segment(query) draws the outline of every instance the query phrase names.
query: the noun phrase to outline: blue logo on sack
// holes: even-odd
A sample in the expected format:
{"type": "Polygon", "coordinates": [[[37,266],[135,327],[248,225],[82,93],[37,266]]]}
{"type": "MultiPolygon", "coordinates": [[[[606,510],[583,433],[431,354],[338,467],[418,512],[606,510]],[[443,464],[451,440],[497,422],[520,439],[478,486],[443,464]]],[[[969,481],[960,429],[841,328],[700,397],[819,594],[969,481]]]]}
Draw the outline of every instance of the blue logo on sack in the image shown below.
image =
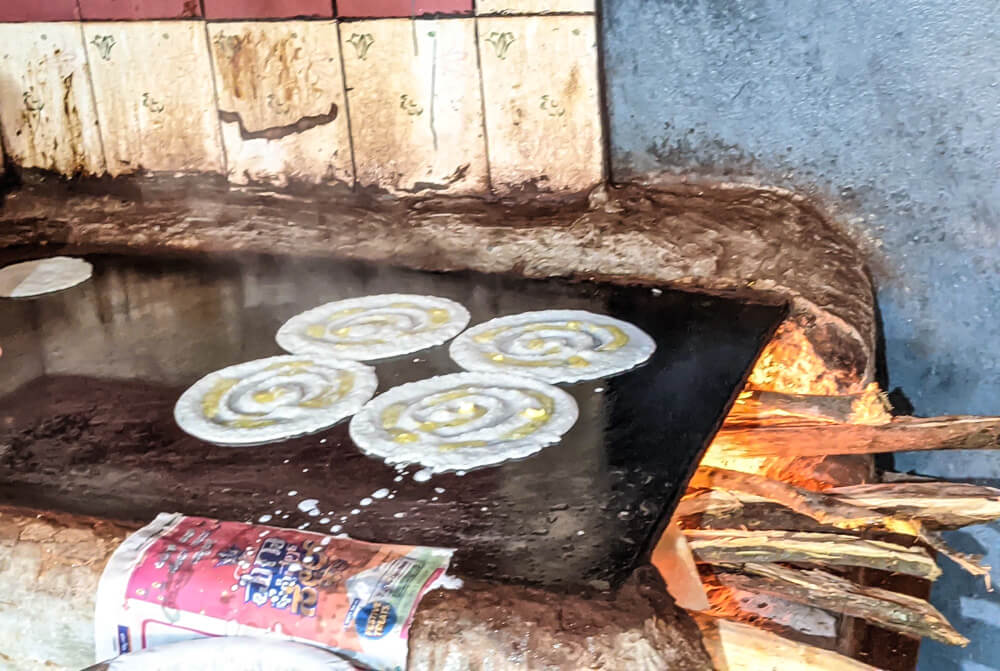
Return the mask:
{"type": "Polygon", "coordinates": [[[131,650],[129,632],[128,626],[118,625],[118,643],[119,653],[122,654],[130,652],[131,650]]]}
{"type": "Polygon", "coordinates": [[[378,639],[384,637],[393,627],[396,622],[396,611],[390,603],[383,601],[375,601],[365,605],[358,613],[355,624],[358,634],[369,639],[378,639]]]}

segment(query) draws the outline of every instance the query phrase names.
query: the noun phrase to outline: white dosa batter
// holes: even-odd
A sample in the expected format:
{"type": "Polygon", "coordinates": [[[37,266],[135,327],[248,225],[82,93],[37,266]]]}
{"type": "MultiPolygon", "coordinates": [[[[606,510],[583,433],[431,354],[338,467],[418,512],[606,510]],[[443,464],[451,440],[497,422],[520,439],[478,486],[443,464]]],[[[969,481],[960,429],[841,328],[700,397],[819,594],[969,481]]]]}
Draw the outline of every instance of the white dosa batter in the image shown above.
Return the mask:
{"type": "Polygon", "coordinates": [[[580,310],[544,310],[497,318],[470,328],[452,342],[449,352],[452,359],[465,370],[503,372],[536,377],[552,383],[586,380],[605,377],[631,369],[648,360],[657,347],[652,338],[633,324],[607,316],[580,310]]]}
{"type": "Polygon", "coordinates": [[[14,264],[0,269],[0,296],[15,298],[30,297],[58,291],[72,287],[90,278],[92,274],[92,265],[83,259],[62,256],[14,264]]]}
{"type": "Polygon", "coordinates": [[[434,472],[470,469],[528,456],[559,440],[576,423],[579,408],[571,395],[539,380],[507,374],[489,373],[458,373],[429,378],[395,387],[373,399],[352,418],[349,429],[351,437],[363,452],[383,458],[388,463],[419,463],[434,472]]]}
{"type": "Polygon", "coordinates": [[[216,371],[202,378],[182,394],[175,406],[175,420],[184,431],[208,442],[224,445],[248,445],[272,442],[312,433],[330,427],[358,411],[372,396],[378,384],[374,369],[354,361],[310,358],[302,356],[283,355],[246,362],[216,371]]]}
{"type": "Polygon", "coordinates": [[[275,339],[281,348],[291,353],[371,361],[407,354],[444,343],[462,331],[469,322],[469,313],[461,304],[441,297],[404,294],[382,294],[331,302],[309,310],[291,318],[279,330],[275,339]]]}

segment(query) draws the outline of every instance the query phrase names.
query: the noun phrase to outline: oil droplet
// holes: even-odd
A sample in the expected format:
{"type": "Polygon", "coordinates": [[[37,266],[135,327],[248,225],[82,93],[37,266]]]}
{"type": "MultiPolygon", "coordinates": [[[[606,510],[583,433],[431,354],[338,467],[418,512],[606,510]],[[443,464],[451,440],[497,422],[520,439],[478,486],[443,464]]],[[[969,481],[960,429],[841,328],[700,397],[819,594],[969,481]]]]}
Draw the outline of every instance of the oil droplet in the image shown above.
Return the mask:
{"type": "Polygon", "coordinates": [[[263,523],[269,522],[273,519],[272,515],[268,514],[263,514],[265,515],[261,515],[258,519],[258,522],[263,523]]]}
{"type": "Polygon", "coordinates": [[[350,512],[351,515],[356,515],[360,513],[361,511],[360,509],[354,508],[356,509],[352,509],[350,512]]]}
{"type": "Polygon", "coordinates": [[[372,497],[376,499],[381,499],[385,498],[390,494],[389,489],[385,488],[381,488],[372,493],[372,497]]]}
{"type": "Polygon", "coordinates": [[[362,506],[366,506],[370,505],[373,501],[370,497],[365,497],[360,501],[360,505],[362,506]]]}
{"type": "Polygon", "coordinates": [[[327,524],[330,522],[330,518],[328,517],[322,517],[321,519],[320,517],[319,523],[323,524],[327,524]]]}
{"type": "Polygon", "coordinates": [[[424,469],[415,473],[413,476],[414,481],[421,482],[425,482],[429,480],[432,475],[432,471],[429,469],[424,469]]]}
{"type": "Polygon", "coordinates": [[[396,518],[401,518],[405,517],[405,512],[398,512],[394,514],[395,519],[396,518]]]}
{"type": "Polygon", "coordinates": [[[298,494],[297,490],[291,490],[288,492],[288,496],[295,496],[298,494]]]}
{"type": "Polygon", "coordinates": [[[343,526],[338,524],[331,527],[330,530],[333,533],[338,533],[342,530],[343,526]]]}

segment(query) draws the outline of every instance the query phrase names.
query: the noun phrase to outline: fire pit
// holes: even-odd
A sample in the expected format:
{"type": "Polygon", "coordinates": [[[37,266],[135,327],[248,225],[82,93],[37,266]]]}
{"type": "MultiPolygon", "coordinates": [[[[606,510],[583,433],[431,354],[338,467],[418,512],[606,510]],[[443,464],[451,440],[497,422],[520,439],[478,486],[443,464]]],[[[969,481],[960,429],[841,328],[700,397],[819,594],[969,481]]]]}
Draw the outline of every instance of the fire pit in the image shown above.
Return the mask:
{"type": "MultiPolygon", "coordinates": [[[[428,595],[414,625],[410,665],[433,669],[448,655],[511,657],[525,631],[542,631],[548,642],[587,641],[615,659],[643,622],[656,622],[641,647],[670,668],[706,668],[696,637],[642,563],[651,557],[677,595],[704,581],[709,593],[703,629],[716,666],[753,669],[756,659],[812,660],[822,668],[871,668],[843,654],[886,668],[907,668],[915,654],[909,639],[860,622],[957,643],[963,640],[924,600],[881,589],[902,589],[922,596],[938,569],[919,542],[942,548],[930,531],[996,517],[996,494],[985,488],[876,482],[869,454],[903,448],[995,445],[996,421],[893,419],[872,381],[874,326],[870,284],[852,244],[806,203],[789,195],[743,188],[677,186],[598,188],[585,200],[488,201],[460,198],[390,199],[323,191],[289,197],[169,178],[103,184],[27,184],[7,196],[0,237],[8,258],[86,251],[98,269],[93,282],[35,302],[5,303],[4,359],[12,375],[4,402],[4,500],[19,506],[0,517],[18,552],[86,552],[87,573],[73,590],[40,581],[38,591],[88,609],[88,585],[123,532],[105,520],[143,520],[165,507],[213,516],[297,526],[319,521],[294,507],[288,493],[317,499],[353,536],[459,546],[458,569],[471,579],[462,593],[428,595]],[[213,448],[178,432],[168,412],[180,389],[210,369],[276,352],[272,334],[286,317],[324,300],[398,289],[459,299],[473,311],[473,322],[534,308],[574,307],[606,312],[638,324],[658,341],[655,360],[615,378],[571,385],[585,421],[561,443],[523,461],[419,483],[351,450],[342,427],[275,447],[213,448]],[[676,512],[678,553],[653,548],[697,459],[702,462],[676,512]],[[786,615],[802,600],[834,616],[812,630],[786,615]],[[707,453],[700,454],[766,338],[770,338],[707,453]],[[361,498],[384,486],[395,496],[349,516],[361,498]],[[505,613],[502,641],[483,622],[505,613]],[[23,506],[46,508],[44,521],[35,521],[23,506]],[[300,255],[291,266],[263,252],[300,255]],[[686,551],[700,564],[701,578],[682,557],[686,551]],[[569,611],[582,618],[566,628],[569,611]]],[[[454,369],[443,352],[432,350],[379,365],[379,377],[390,386],[454,369]]]]}

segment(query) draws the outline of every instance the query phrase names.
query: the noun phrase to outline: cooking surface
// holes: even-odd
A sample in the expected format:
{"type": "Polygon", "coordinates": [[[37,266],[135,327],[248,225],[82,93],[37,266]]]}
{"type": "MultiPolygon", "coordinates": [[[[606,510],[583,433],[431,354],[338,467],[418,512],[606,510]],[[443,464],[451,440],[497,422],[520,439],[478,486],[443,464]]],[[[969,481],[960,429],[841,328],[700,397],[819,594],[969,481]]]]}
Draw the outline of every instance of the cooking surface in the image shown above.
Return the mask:
{"type": "MultiPolygon", "coordinates": [[[[650,550],[753,361],[786,311],[783,306],[666,290],[469,273],[435,274],[347,262],[249,257],[162,259],[92,255],[94,279],[64,292],[28,300],[0,300],[0,502],[146,522],[162,510],[339,533],[366,540],[458,547],[455,568],[463,575],[560,587],[617,585],[650,550]],[[559,386],[577,399],[581,418],[562,441],[520,461],[416,481],[417,464],[402,472],[360,453],[347,436],[347,422],[311,436],[263,446],[234,448],[209,445],[185,434],[173,423],[172,406],[183,389],[207,373],[234,363],[282,353],[273,340],[278,327],[293,314],[331,300],[389,292],[434,294],[460,301],[472,314],[471,326],[498,316],[539,309],[588,309],[634,323],[655,338],[658,350],[647,364],[615,377],[559,386]]],[[[402,383],[460,370],[448,357],[447,344],[376,364],[380,393],[402,383]]]]}

